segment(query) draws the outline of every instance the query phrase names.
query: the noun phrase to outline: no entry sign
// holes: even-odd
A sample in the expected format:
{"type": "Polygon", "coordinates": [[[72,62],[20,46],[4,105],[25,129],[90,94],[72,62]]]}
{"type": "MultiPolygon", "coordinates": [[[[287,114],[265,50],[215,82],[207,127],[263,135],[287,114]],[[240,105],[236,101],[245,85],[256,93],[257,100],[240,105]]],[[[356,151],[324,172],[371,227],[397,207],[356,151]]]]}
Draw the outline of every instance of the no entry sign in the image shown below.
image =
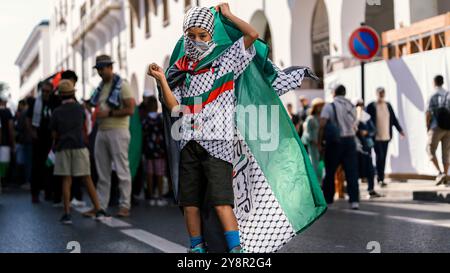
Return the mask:
{"type": "Polygon", "coordinates": [[[372,28],[367,26],[362,26],[354,31],[351,36],[349,42],[349,47],[351,52],[354,57],[362,61],[366,61],[370,60],[377,55],[380,48],[380,40],[379,36],[376,31],[372,28]]]}

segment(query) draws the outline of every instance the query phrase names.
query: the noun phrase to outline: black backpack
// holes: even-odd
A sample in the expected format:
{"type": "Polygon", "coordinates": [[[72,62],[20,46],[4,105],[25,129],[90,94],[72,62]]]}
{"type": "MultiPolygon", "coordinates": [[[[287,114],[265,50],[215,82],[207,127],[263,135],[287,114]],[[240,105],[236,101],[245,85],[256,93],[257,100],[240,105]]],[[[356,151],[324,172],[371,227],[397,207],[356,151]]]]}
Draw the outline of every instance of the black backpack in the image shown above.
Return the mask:
{"type": "Polygon", "coordinates": [[[325,133],[324,131],[325,137],[326,145],[335,144],[335,145],[340,143],[341,136],[340,138],[341,131],[339,126],[339,122],[337,114],[336,107],[334,103],[331,103],[331,104],[333,108],[334,116],[334,123],[330,118],[327,123],[325,127],[325,133]]]}
{"type": "Polygon", "coordinates": [[[436,117],[438,125],[439,128],[445,130],[450,130],[450,109],[448,105],[447,104],[448,93],[447,93],[444,98],[444,103],[441,105],[436,110],[436,117]]]}

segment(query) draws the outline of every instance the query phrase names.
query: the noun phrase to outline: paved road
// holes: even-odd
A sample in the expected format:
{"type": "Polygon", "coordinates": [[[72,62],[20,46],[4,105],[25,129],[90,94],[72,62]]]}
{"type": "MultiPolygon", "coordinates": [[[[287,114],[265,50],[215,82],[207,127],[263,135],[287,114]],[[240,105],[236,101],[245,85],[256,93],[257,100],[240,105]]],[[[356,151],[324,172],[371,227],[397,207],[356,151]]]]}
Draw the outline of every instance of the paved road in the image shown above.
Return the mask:
{"type": "MultiPolygon", "coordinates": [[[[186,246],[187,236],[179,209],[175,207],[152,207],[143,203],[134,209],[130,218],[125,220],[113,218],[112,221],[102,223],[83,218],[77,211],[73,214],[74,226],[62,226],[58,221],[62,210],[44,202],[38,205],[32,205],[28,193],[18,190],[9,190],[0,195],[0,252],[49,252],[54,253],[71,252],[66,249],[69,242],[75,241],[80,244],[81,252],[134,253],[182,252],[186,246]]],[[[293,252],[355,252],[366,253],[368,243],[373,241],[375,246],[379,244],[381,252],[450,252],[450,205],[410,202],[404,200],[394,201],[363,201],[360,211],[351,211],[343,200],[333,205],[325,215],[305,232],[295,238],[280,251],[284,253],[293,252]]]]}

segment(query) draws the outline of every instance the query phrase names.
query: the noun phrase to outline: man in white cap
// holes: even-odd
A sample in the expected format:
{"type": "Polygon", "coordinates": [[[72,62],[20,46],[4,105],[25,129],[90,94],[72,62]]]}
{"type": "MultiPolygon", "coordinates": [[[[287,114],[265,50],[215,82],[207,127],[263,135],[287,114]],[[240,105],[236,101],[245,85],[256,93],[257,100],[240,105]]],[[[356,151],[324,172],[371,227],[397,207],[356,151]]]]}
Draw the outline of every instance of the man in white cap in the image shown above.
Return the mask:
{"type": "Polygon", "coordinates": [[[113,62],[109,56],[105,55],[101,55],[96,58],[96,65],[94,66],[102,80],[90,100],[90,104],[99,107],[96,117],[99,124],[99,128],[95,145],[95,154],[96,166],[99,178],[97,185],[101,208],[105,210],[108,207],[110,195],[112,164],[114,163],[115,168],[119,181],[120,198],[119,203],[120,209],[116,216],[123,217],[128,217],[131,204],[132,179],[129,164],[128,153],[130,140],[131,138],[129,128],[130,116],[134,115],[135,101],[129,84],[113,71],[113,62]]]}

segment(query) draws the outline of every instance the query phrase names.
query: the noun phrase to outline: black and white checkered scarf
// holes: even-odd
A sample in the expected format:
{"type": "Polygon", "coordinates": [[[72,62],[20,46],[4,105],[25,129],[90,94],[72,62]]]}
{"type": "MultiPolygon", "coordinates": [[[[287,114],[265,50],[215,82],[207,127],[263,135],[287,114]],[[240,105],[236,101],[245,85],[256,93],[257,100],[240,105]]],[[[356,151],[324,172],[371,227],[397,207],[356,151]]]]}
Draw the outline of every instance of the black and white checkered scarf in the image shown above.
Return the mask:
{"type": "Polygon", "coordinates": [[[183,27],[185,47],[185,52],[188,57],[193,61],[197,61],[201,59],[211,52],[214,47],[214,43],[212,40],[207,43],[209,50],[203,50],[197,45],[195,41],[191,40],[187,35],[188,28],[196,27],[201,28],[205,30],[213,37],[214,33],[214,17],[212,13],[209,8],[203,7],[192,7],[186,14],[184,20],[183,27]]]}

